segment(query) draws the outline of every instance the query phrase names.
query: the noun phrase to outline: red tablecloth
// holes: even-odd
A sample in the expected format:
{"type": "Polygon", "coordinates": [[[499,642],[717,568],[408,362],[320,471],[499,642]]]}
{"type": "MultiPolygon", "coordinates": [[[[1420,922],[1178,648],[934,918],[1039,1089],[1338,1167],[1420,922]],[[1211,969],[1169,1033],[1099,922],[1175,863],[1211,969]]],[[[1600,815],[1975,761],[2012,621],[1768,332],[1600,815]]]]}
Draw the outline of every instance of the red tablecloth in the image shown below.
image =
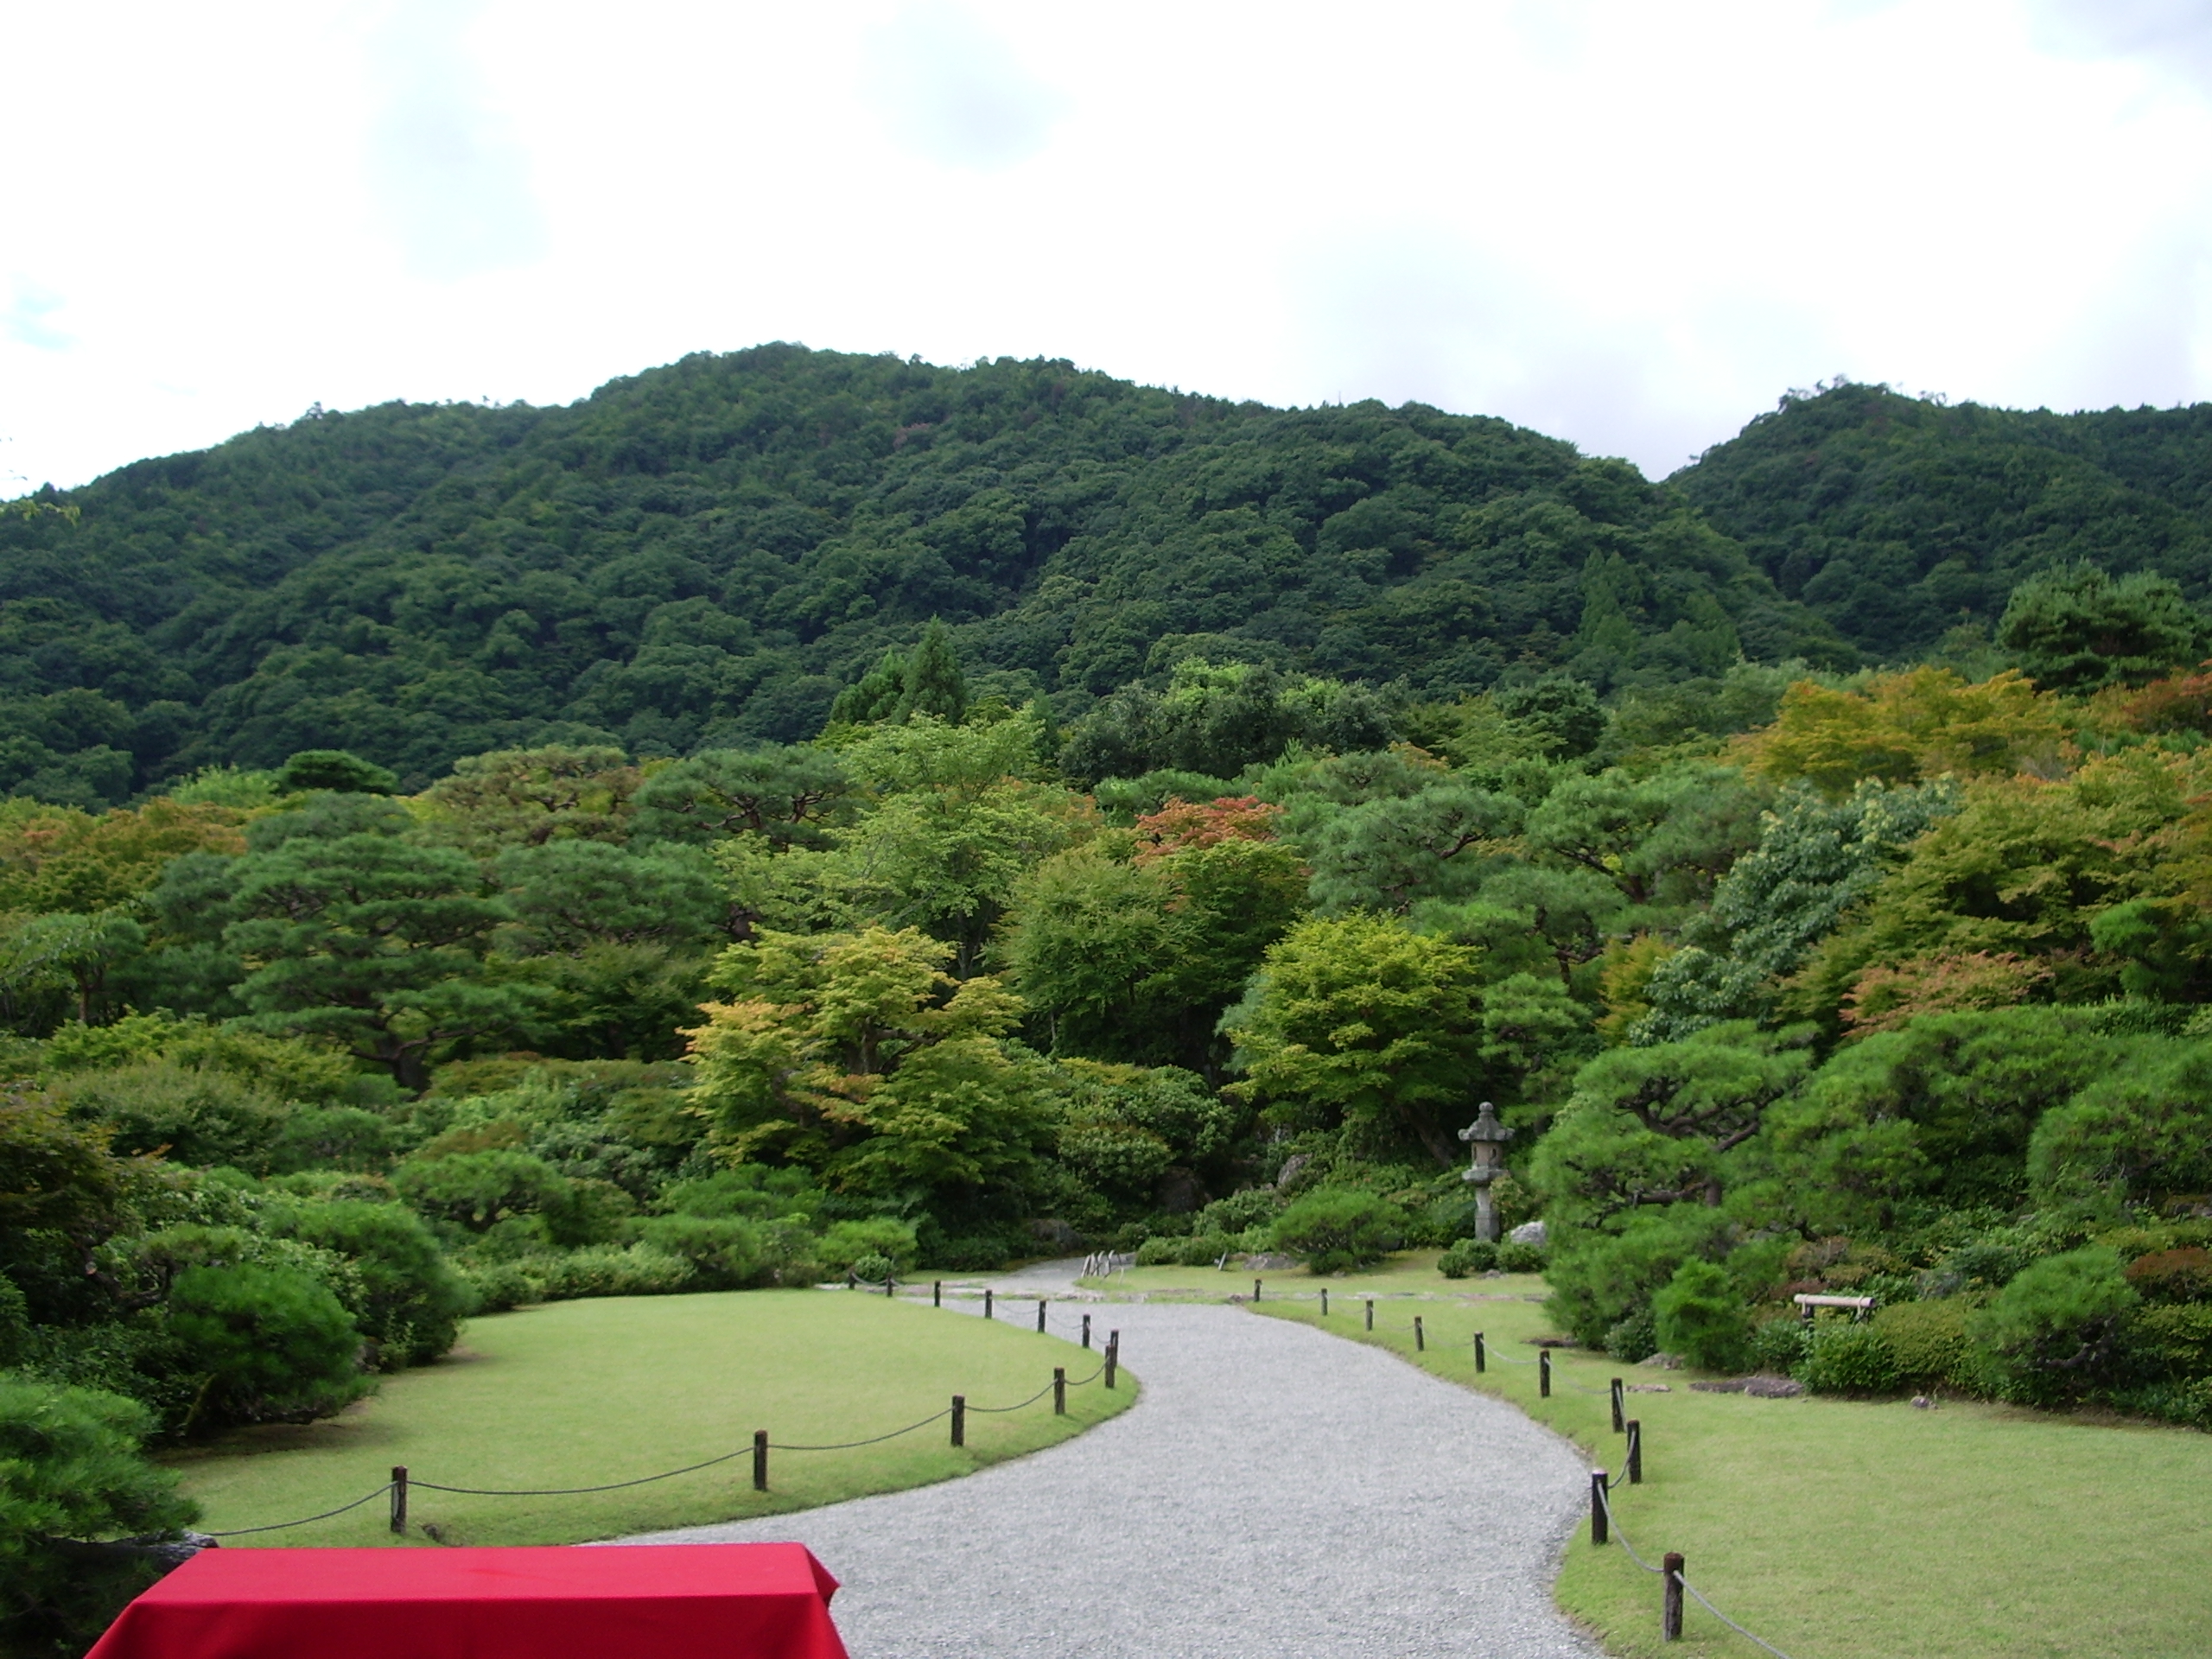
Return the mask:
{"type": "Polygon", "coordinates": [[[197,1554],[132,1602],[92,1649],[90,1659],[847,1659],[827,1607],[837,1581],[798,1543],[589,1548],[217,1548],[197,1554]]]}

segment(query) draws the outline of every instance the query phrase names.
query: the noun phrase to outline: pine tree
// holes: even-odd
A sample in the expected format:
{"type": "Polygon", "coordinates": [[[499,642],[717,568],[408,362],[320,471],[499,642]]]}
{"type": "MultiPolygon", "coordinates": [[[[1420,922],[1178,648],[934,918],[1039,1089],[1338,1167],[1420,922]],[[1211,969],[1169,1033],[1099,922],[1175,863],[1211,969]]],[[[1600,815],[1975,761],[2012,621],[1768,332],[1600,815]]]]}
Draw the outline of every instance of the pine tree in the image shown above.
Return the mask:
{"type": "Polygon", "coordinates": [[[833,703],[829,720],[831,725],[870,725],[896,717],[903,718],[899,707],[905,695],[908,672],[908,660],[894,647],[887,650],[882,658],[857,682],[841,690],[833,703]]]}
{"type": "Polygon", "coordinates": [[[895,716],[903,721],[917,713],[931,715],[957,726],[963,719],[968,705],[968,692],[963,673],[949,634],[940,620],[933,618],[905,667],[904,685],[895,716]]]}

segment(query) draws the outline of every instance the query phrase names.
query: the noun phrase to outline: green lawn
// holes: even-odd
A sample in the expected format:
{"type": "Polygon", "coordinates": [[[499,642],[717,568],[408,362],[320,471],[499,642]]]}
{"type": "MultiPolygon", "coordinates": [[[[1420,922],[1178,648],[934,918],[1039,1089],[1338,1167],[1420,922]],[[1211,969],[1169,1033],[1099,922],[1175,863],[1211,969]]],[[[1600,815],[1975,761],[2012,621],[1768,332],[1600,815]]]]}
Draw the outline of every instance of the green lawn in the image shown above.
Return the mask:
{"type": "MultiPolygon", "coordinates": [[[[1436,1300],[1381,1302],[1374,1336],[1365,1336],[1357,1301],[1332,1294],[1329,1331],[1386,1345],[1440,1376],[1502,1396],[1586,1447],[1593,1465],[1620,1472],[1622,1440],[1611,1433],[1607,1386],[1612,1376],[1669,1389],[1626,1396],[1645,1431],[1644,1484],[1615,1493],[1618,1523],[1648,1560],[1680,1550],[1690,1580],[1733,1618],[1797,1659],[2153,1659],[2211,1654],[2212,1435],[1952,1402],[1923,1412],[1901,1401],[1766,1400],[1689,1391],[1690,1374],[1621,1366],[1599,1356],[1557,1352],[1554,1397],[1540,1401],[1529,1337],[1549,1331],[1533,1277],[1447,1281],[1428,1271],[1385,1275],[1408,1288],[1422,1281],[1436,1300]],[[1484,1377],[1473,1376],[1471,1333],[1484,1329],[1493,1359],[1484,1377]],[[1414,1356],[1410,1320],[1423,1318],[1429,1350],[1414,1356]]],[[[1623,1655],[1758,1653],[1691,1602],[1681,1646],[1658,1641],[1659,1580],[1638,1570],[1620,1547],[1593,1548],[1585,1526],[1567,1549],[1558,1600],[1623,1655]]],[[[1312,1300],[1262,1300],[1261,1313],[1323,1325],[1312,1300]]]]}
{"type": "MultiPolygon", "coordinates": [[[[791,1445],[849,1441],[885,1433],[944,1408],[957,1392],[977,1407],[1009,1405],[1046,1389],[1057,1365],[1078,1382],[1096,1370],[1098,1357],[1061,1339],[901,1300],[810,1290],[597,1300],[553,1304],[473,1320],[447,1361],[386,1378],[378,1395],[328,1423],[251,1429],[173,1458],[210,1529],[243,1528],[320,1512],[372,1490],[404,1464],[416,1480],[493,1488],[573,1487],[628,1479],[747,1447],[747,1454],[711,1469],[623,1491],[578,1497],[493,1499],[413,1490],[410,1518],[435,1525],[446,1542],[511,1544],[569,1542],[798,1509],[944,1479],[1058,1441],[1134,1403],[1136,1379],[1125,1370],[1110,1393],[1098,1382],[1069,1390],[1069,1416],[1053,1416],[1050,1395],[1020,1412],[969,1414],[965,1449],[951,1449],[944,1421],[862,1450],[772,1453],[769,1494],[752,1491],[749,1446],[755,1428],[791,1445]]],[[[236,1545],[360,1545],[391,1542],[385,1499],[328,1521],[226,1541],[236,1545]]]]}

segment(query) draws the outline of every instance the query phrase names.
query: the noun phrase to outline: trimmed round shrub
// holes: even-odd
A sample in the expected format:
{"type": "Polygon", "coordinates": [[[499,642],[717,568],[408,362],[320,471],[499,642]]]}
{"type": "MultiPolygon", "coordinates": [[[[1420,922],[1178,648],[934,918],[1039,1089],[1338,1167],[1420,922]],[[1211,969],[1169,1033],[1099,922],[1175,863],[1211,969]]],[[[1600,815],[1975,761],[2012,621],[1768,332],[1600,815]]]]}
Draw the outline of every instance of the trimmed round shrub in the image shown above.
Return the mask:
{"type": "Polygon", "coordinates": [[[1635,1364],[1661,1351],[1651,1309],[1647,1306],[1629,1314],[1608,1330],[1604,1348],[1609,1357],[1623,1363],[1635,1364]]]}
{"type": "Polygon", "coordinates": [[[1253,1228],[1273,1221],[1284,1209],[1284,1196],[1274,1187],[1255,1187],[1245,1189],[1210,1204],[1199,1212],[1194,1232],[1242,1234],[1253,1228]]]}
{"type": "Polygon", "coordinates": [[[1805,1357],[1795,1374],[1808,1389],[1816,1393],[1853,1395],[1893,1392],[1902,1381],[1895,1355],[1883,1336],[1872,1325],[1840,1319],[1820,1321],[1815,1325],[1805,1357]]]}
{"type": "Polygon", "coordinates": [[[570,1184],[552,1166],[527,1153],[510,1148],[494,1148],[403,1160],[391,1176],[396,1188],[410,1205],[430,1219],[480,1234],[512,1217],[560,1211],[570,1199],[570,1184]]]}
{"type": "Polygon", "coordinates": [[[1396,1207],[1372,1193],[1351,1188],[1320,1188],[1300,1198],[1284,1211],[1273,1229],[1277,1247],[1306,1258],[1310,1271],[1319,1274],[1340,1272],[1372,1263],[1398,1247],[1405,1231],[1405,1217],[1396,1207]]]}
{"type": "Polygon", "coordinates": [[[1135,1264],[1140,1267],[1180,1265],[1183,1249],[1188,1242],[1185,1238],[1154,1236],[1147,1239],[1135,1250],[1135,1264]]]}
{"type": "Polygon", "coordinates": [[[696,1287],[691,1262],[641,1242],[626,1248],[607,1245],[587,1247],[527,1264],[538,1270],[544,1300],[672,1294],[696,1287]]]}
{"type": "Polygon", "coordinates": [[[2044,1259],[2023,1269],[1992,1302],[1969,1317],[1967,1332],[1972,1346],[1993,1364],[2003,1396],[2028,1404],[2078,1398],[2092,1390],[2122,1380],[2120,1323],[2140,1299],[2125,1280],[2119,1255],[2106,1246],[2091,1246],[2044,1259]]]}
{"type": "Polygon", "coordinates": [[[714,1218],[680,1215],[654,1217],[640,1224],[642,1242],[658,1252],[688,1262],[693,1271],[696,1289],[728,1289],[745,1287],[758,1282],[765,1272],[766,1260],[760,1230],[753,1222],[734,1217],[714,1218]]]}
{"type": "Polygon", "coordinates": [[[1510,1273],[1541,1273],[1547,1268],[1549,1258],[1545,1247],[1532,1243],[1507,1240],[1497,1246],[1497,1264],[1501,1270],[1510,1273]]]}
{"type": "Polygon", "coordinates": [[[1476,1239],[1461,1239],[1444,1251],[1438,1262],[1439,1270],[1446,1278],[1459,1279],[1490,1270],[1497,1265],[1500,1247],[1491,1242],[1476,1239]]]}
{"type": "Polygon", "coordinates": [[[185,1427],[188,1431],[220,1422],[306,1421],[333,1414],[367,1390],[356,1363],[362,1342],[352,1319],[327,1286],[304,1273],[283,1268],[238,1265],[190,1268],[173,1281],[168,1303],[168,1329],[207,1380],[185,1427]]]}
{"type": "Polygon", "coordinates": [[[1658,1347],[1699,1369],[1719,1371],[1741,1370],[1750,1360],[1751,1318],[1734,1281],[1723,1267],[1700,1258],[1683,1262],[1654,1299],[1651,1310],[1658,1347]]]}
{"type": "Polygon", "coordinates": [[[372,1363],[386,1370],[427,1362],[448,1351],[458,1334],[460,1320],[474,1305],[469,1290],[450,1267],[429,1228],[413,1212],[395,1204],[340,1201],[307,1205],[278,1218],[275,1230],[339,1255],[351,1262],[361,1292],[353,1313],[358,1329],[373,1345],[372,1363]]]}
{"type": "Polygon", "coordinates": [[[911,1271],[918,1256],[915,1224],[885,1217],[838,1221],[824,1230],[817,1245],[817,1256],[826,1268],[839,1274],[849,1268],[861,1277],[880,1279],[888,1275],[861,1272],[858,1264],[866,1257],[889,1258],[894,1264],[894,1272],[911,1271]]]}
{"type": "Polygon", "coordinates": [[[2212,1305],[2199,1303],[2149,1305],[2133,1310],[2125,1321],[2124,1336],[2133,1368],[2157,1376],[2177,1380],[2212,1379],[2212,1305]]]}
{"type": "Polygon", "coordinates": [[[1178,1247],[1173,1263],[1183,1266],[1213,1266],[1243,1249],[1243,1241],[1238,1236],[1217,1232],[1201,1234],[1175,1241],[1178,1247]]]}
{"type": "Polygon", "coordinates": [[[859,1258],[849,1264],[849,1271],[862,1283],[882,1284],[894,1278],[898,1270],[896,1263],[887,1255],[868,1255],[859,1258]]]}
{"type": "Polygon", "coordinates": [[[1890,1347],[1900,1379],[1906,1382],[1930,1385],[1957,1381],[1968,1351],[1967,1334],[1967,1305],[1953,1299],[1902,1302],[1878,1309],[1872,1324],[1890,1347]]]}

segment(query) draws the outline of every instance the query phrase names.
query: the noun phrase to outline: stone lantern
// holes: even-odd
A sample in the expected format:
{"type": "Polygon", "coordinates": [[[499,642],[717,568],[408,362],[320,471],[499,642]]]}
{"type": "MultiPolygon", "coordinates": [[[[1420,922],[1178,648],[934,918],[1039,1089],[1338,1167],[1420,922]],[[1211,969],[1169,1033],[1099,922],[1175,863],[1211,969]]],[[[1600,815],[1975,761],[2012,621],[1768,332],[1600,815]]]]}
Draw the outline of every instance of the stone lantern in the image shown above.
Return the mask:
{"type": "Polygon", "coordinates": [[[1500,1238],[1500,1228],[1491,1190],[1491,1184],[1504,1172],[1503,1147],[1515,1132],[1499,1122],[1492,1102],[1481,1102],[1477,1122],[1458,1132],[1458,1138],[1471,1144],[1471,1164],[1462,1178],[1475,1185],[1478,1208],[1477,1237],[1494,1243],[1500,1238]]]}

